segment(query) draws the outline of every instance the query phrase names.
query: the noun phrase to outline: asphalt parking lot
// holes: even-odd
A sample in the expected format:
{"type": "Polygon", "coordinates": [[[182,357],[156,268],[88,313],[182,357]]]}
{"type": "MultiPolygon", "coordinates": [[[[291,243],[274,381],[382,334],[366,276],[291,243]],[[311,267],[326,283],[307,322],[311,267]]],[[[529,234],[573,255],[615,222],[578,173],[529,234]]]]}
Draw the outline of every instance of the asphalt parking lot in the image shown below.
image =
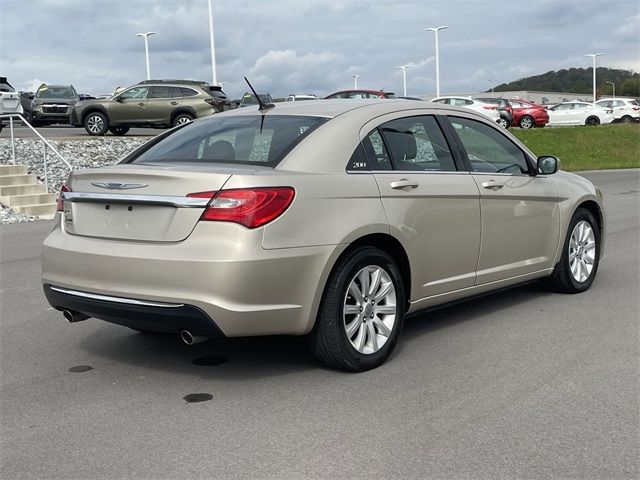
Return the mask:
{"type": "Polygon", "coordinates": [[[549,293],[532,284],[408,319],[402,340],[391,359],[379,369],[360,374],[347,374],[320,368],[307,351],[304,339],[288,337],[214,340],[188,348],[172,336],[143,334],[93,319],[69,326],[45,301],[39,282],[39,247],[50,226],[45,222],[0,226],[0,344],[2,451],[1,479],[150,478],[184,479],[203,478],[339,478],[550,479],[554,478],[635,479],[640,476],[640,260],[640,170],[584,173],[604,190],[608,220],[606,255],[591,291],[571,296],[549,293]],[[202,402],[186,402],[195,393],[202,402]]]}

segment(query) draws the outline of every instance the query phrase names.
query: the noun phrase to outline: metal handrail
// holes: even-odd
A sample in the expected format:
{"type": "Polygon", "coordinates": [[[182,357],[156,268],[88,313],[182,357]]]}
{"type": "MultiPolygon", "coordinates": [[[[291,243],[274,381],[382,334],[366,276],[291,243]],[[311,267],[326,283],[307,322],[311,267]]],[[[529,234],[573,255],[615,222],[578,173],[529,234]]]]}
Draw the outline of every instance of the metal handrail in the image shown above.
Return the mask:
{"type": "Polygon", "coordinates": [[[47,152],[46,147],[49,147],[66,165],[71,172],[73,170],[73,166],[33,127],[21,114],[14,113],[12,114],[0,114],[0,119],[9,118],[11,141],[12,163],[15,164],[15,140],[13,119],[16,118],[33,131],[43,142],[43,161],[45,181],[45,188],[47,193],[49,193],[47,159],[47,152]]]}

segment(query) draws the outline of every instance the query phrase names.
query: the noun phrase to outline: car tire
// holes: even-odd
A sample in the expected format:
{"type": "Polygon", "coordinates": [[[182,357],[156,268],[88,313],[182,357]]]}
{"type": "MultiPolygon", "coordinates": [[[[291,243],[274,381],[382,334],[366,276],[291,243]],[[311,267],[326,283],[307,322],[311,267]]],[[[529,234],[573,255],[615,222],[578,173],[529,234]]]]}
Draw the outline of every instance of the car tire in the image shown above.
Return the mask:
{"type": "Polygon", "coordinates": [[[130,129],[130,127],[122,126],[115,126],[109,128],[109,132],[110,132],[114,135],[119,136],[123,136],[127,134],[130,129]]]}
{"type": "Polygon", "coordinates": [[[377,367],[385,362],[395,347],[403,326],[405,310],[405,296],[403,283],[397,264],[386,252],[372,247],[361,247],[339,260],[327,282],[315,325],[308,337],[311,350],[317,359],[327,366],[338,369],[357,372],[365,371],[377,367]],[[368,286],[369,292],[361,293],[368,286]]]}
{"type": "Polygon", "coordinates": [[[193,115],[186,113],[183,113],[176,115],[173,120],[172,126],[175,127],[186,123],[193,120],[194,119],[193,115]]]}
{"type": "Polygon", "coordinates": [[[585,122],[585,125],[592,126],[596,126],[601,124],[600,119],[596,116],[591,116],[587,118],[585,122]]]}
{"type": "Polygon", "coordinates": [[[570,223],[564,243],[560,261],[556,266],[553,273],[548,280],[548,286],[556,292],[573,294],[585,291],[592,285],[598,269],[601,244],[601,233],[595,218],[589,210],[580,207],[574,214],[570,223]]]}
{"type": "Polygon", "coordinates": [[[525,129],[529,129],[535,127],[535,123],[532,117],[527,115],[525,115],[520,118],[519,123],[520,128],[525,129]]]}
{"type": "Polygon", "coordinates": [[[510,125],[508,121],[504,118],[502,117],[501,116],[499,120],[497,120],[498,125],[499,125],[505,129],[508,129],[510,125]]]}
{"type": "Polygon", "coordinates": [[[84,123],[85,130],[92,136],[98,136],[106,134],[109,127],[108,122],[106,115],[100,112],[90,112],[86,117],[84,123]]]}
{"type": "Polygon", "coordinates": [[[630,124],[634,121],[632,117],[628,115],[624,115],[620,121],[625,124],[630,124]]]}

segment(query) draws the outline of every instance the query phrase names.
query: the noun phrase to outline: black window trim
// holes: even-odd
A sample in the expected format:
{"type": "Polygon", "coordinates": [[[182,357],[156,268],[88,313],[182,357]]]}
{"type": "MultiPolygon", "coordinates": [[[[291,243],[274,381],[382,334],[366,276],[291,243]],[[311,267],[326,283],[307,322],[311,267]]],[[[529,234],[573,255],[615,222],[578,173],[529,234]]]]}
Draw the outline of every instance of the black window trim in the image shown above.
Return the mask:
{"type": "Polygon", "coordinates": [[[465,170],[472,174],[494,175],[511,176],[537,176],[537,169],[534,168],[535,162],[528,153],[510,139],[500,128],[493,125],[474,118],[471,118],[458,115],[441,115],[444,129],[446,129],[445,136],[450,136],[455,145],[456,155],[464,166],[465,170]],[[467,120],[472,120],[491,127],[498,133],[504,137],[516,147],[523,155],[529,169],[528,173],[515,174],[503,172],[476,172],[472,170],[471,165],[468,158],[468,154],[464,146],[451,122],[450,118],[461,118],[467,120]]]}

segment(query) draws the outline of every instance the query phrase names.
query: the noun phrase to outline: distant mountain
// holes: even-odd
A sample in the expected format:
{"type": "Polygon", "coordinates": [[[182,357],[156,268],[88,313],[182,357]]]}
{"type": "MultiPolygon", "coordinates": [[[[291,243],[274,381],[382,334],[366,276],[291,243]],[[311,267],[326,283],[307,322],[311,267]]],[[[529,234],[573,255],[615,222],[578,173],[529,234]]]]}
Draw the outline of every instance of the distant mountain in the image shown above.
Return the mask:
{"type": "MultiPolygon", "coordinates": [[[[540,75],[532,76],[494,87],[493,92],[510,91],[541,91],[562,92],[583,93],[587,94],[592,92],[592,82],[593,68],[572,68],[555,71],[550,71],[540,75]]],[[[598,67],[596,71],[597,89],[598,95],[612,95],[612,86],[604,82],[615,82],[616,95],[640,97],[640,74],[627,70],[598,67]]]]}

